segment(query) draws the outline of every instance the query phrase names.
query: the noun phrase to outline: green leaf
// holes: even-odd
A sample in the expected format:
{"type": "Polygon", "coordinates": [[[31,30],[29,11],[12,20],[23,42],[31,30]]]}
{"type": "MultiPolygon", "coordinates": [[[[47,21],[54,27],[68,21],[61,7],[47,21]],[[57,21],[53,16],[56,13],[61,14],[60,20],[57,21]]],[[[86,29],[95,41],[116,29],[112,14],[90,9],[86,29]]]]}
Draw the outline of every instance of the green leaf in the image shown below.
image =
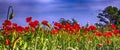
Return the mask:
{"type": "Polygon", "coordinates": [[[27,42],[25,42],[24,45],[24,49],[28,48],[27,47],[27,42]]]}

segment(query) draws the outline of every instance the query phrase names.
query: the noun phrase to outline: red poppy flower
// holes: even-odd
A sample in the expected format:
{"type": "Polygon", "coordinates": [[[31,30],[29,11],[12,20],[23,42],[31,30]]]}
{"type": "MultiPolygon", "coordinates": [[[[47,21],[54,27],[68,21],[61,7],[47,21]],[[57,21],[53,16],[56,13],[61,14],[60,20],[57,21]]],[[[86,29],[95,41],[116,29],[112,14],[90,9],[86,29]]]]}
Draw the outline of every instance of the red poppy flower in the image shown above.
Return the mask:
{"type": "Polygon", "coordinates": [[[108,37],[111,37],[112,36],[112,32],[108,31],[107,34],[108,37]]]}
{"type": "Polygon", "coordinates": [[[95,35],[101,37],[103,34],[100,32],[95,32],[95,35]]]}
{"type": "Polygon", "coordinates": [[[47,20],[43,20],[42,23],[44,25],[50,27],[50,25],[47,20]]]}
{"type": "Polygon", "coordinates": [[[112,36],[112,32],[109,31],[105,33],[104,32],[103,36],[109,38],[112,36]]]}
{"type": "Polygon", "coordinates": [[[98,46],[101,47],[104,45],[100,43],[99,44],[98,42],[98,46]]]}
{"type": "Polygon", "coordinates": [[[82,25],[82,29],[85,29],[84,25],[83,27],[82,25]]]}
{"type": "Polygon", "coordinates": [[[23,33],[24,29],[25,28],[21,26],[17,26],[16,29],[17,32],[19,33],[23,33]]]}
{"type": "Polygon", "coordinates": [[[10,43],[10,39],[6,39],[5,44],[5,45],[9,45],[10,43]]]}
{"type": "Polygon", "coordinates": [[[64,26],[65,31],[70,31],[71,29],[70,30],[71,24],[70,23],[66,23],[65,28],[64,26]]]}
{"type": "Polygon", "coordinates": [[[33,22],[31,22],[29,23],[30,27],[36,28],[36,26],[40,23],[36,20],[33,22]]]}
{"type": "Polygon", "coordinates": [[[27,17],[26,20],[26,22],[31,22],[32,21],[32,17],[27,17]]]}
{"type": "Polygon", "coordinates": [[[54,22],[54,26],[60,29],[64,28],[62,27],[64,26],[60,23],[56,22],[54,22]]]}
{"type": "Polygon", "coordinates": [[[88,29],[92,30],[96,30],[96,27],[92,25],[88,27],[90,28],[88,29]]]}
{"type": "Polygon", "coordinates": [[[109,45],[110,44],[110,40],[106,40],[106,44],[109,45]]]}
{"type": "Polygon", "coordinates": [[[72,33],[72,31],[67,31],[70,36],[72,33]]]}
{"type": "Polygon", "coordinates": [[[25,31],[29,31],[29,27],[25,27],[25,31]]]}
{"type": "Polygon", "coordinates": [[[4,35],[7,36],[9,35],[9,32],[4,32],[4,35]]]}
{"type": "Polygon", "coordinates": [[[78,32],[80,29],[80,25],[77,23],[76,22],[73,26],[74,29],[78,32]]]}
{"type": "Polygon", "coordinates": [[[3,26],[11,26],[12,22],[9,20],[5,20],[3,24],[3,26]]]}
{"type": "Polygon", "coordinates": [[[90,29],[86,27],[85,30],[85,31],[89,32],[87,31],[90,31],[90,29]]]}
{"type": "Polygon", "coordinates": [[[17,24],[15,23],[13,23],[13,27],[17,27],[17,24]]]}
{"type": "Polygon", "coordinates": [[[111,23],[110,26],[113,30],[114,29],[117,27],[115,25],[111,23]]]}
{"type": "Polygon", "coordinates": [[[42,24],[47,26],[48,25],[48,21],[44,20],[43,19],[42,24]]]}
{"type": "Polygon", "coordinates": [[[36,27],[34,23],[35,22],[31,22],[29,23],[30,27],[36,28],[34,27],[36,27]]]}
{"type": "Polygon", "coordinates": [[[40,24],[39,23],[39,21],[35,20],[34,23],[36,25],[40,24]]]}
{"type": "Polygon", "coordinates": [[[70,23],[66,23],[66,25],[64,25],[68,28],[72,26],[71,25],[70,23]]]}
{"type": "Polygon", "coordinates": [[[8,27],[4,30],[7,31],[12,31],[12,28],[10,27],[8,27]]]}
{"type": "Polygon", "coordinates": [[[4,32],[5,36],[8,36],[10,32],[11,33],[13,30],[14,29],[10,27],[6,27],[5,29],[4,27],[4,32]]]}
{"type": "Polygon", "coordinates": [[[56,26],[54,26],[55,29],[60,30],[60,28],[56,26]]]}
{"type": "Polygon", "coordinates": [[[119,34],[119,30],[113,30],[113,32],[115,35],[119,34]]]}
{"type": "Polygon", "coordinates": [[[76,31],[77,32],[74,32],[76,35],[80,33],[76,31]]]}
{"type": "Polygon", "coordinates": [[[51,34],[57,34],[58,32],[58,30],[56,28],[55,30],[51,30],[51,34]]]}

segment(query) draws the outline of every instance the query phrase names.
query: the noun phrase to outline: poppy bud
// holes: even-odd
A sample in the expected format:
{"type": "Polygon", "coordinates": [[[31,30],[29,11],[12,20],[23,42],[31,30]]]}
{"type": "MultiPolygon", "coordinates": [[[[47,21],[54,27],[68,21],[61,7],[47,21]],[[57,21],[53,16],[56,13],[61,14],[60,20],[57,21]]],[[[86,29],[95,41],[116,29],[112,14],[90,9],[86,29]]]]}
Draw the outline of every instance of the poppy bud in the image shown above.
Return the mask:
{"type": "Polygon", "coordinates": [[[104,45],[100,43],[99,44],[98,42],[98,46],[101,47],[104,45]]]}
{"type": "Polygon", "coordinates": [[[12,19],[14,17],[14,13],[11,13],[9,19],[12,19]]]}
{"type": "Polygon", "coordinates": [[[10,39],[6,39],[5,44],[5,45],[9,45],[10,43],[10,39]]]}

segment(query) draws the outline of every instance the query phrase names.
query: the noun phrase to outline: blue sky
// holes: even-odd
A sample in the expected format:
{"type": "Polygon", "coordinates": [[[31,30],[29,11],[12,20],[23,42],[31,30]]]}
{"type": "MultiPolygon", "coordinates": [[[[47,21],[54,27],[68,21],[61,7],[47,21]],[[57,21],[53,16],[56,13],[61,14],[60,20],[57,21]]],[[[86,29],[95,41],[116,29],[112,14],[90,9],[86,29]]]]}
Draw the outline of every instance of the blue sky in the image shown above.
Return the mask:
{"type": "Polygon", "coordinates": [[[94,23],[98,22],[98,21],[97,17],[96,17],[99,11],[99,10],[103,10],[106,7],[112,5],[110,6],[115,6],[119,8],[120,8],[120,0],[0,0],[0,25],[1,27],[2,23],[6,18],[7,10],[10,5],[14,6],[14,12],[15,16],[11,21],[18,24],[19,25],[20,25],[24,26],[28,24],[25,22],[25,18],[31,16],[33,17],[33,20],[39,20],[41,22],[43,20],[48,20],[51,24],[52,22],[53,21],[57,21],[61,18],[69,19],[69,20],[73,18],[77,20],[81,25],[85,25],[89,20],[90,24],[94,24],[94,23]]]}

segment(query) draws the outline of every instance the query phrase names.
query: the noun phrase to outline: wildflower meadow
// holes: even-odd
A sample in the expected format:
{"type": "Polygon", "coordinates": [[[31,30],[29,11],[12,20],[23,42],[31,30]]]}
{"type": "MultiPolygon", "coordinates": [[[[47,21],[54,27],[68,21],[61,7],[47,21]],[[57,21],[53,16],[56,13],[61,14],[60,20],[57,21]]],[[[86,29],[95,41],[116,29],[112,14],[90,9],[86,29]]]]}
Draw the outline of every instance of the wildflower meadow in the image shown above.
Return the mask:
{"type": "Polygon", "coordinates": [[[59,22],[54,22],[53,25],[49,24],[50,23],[46,20],[42,20],[44,21],[40,22],[37,20],[32,20],[32,17],[27,17],[25,22],[29,25],[25,26],[20,26],[15,23],[14,23],[9,20],[5,20],[3,23],[2,27],[0,31],[0,50],[120,50],[120,30],[115,28],[117,27],[113,24],[112,23],[107,26],[109,27],[101,28],[100,28],[94,25],[91,25],[87,27],[85,26],[81,26],[80,24],[76,23],[72,24],[68,23],[64,24],[64,25],[59,22]]]}

